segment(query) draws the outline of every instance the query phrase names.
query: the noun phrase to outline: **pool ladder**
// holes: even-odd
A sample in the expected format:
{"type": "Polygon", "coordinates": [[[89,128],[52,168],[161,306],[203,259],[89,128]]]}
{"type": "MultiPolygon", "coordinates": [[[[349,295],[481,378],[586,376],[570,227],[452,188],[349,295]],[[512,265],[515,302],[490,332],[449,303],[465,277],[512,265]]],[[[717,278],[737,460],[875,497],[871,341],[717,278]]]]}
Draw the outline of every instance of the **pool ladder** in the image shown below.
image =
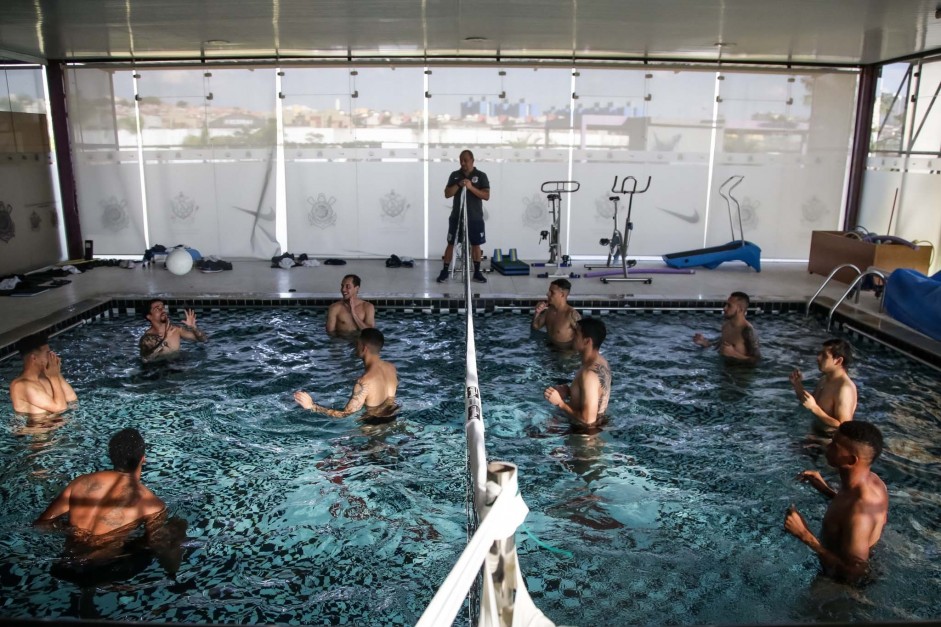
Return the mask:
{"type": "Polygon", "coordinates": [[[887,278],[884,271],[870,266],[864,273],[855,264],[847,263],[834,268],[816,292],[807,303],[806,307],[805,316],[809,315],[812,304],[833,278],[837,272],[846,268],[850,268],[856,272],[856,277],[835,304],[830,309],[828,314],[826,330],[829,332],[832,324],[832,319],[835,311],[846,299],[856,289],[854,303],[858,304],[859,300],[860,289],[857,289],[862,280],[869,276],[877,276],[883,280],[883,287],[880,299],[879,313],[884,312],[885,288],[887,282],[887,278]]]}

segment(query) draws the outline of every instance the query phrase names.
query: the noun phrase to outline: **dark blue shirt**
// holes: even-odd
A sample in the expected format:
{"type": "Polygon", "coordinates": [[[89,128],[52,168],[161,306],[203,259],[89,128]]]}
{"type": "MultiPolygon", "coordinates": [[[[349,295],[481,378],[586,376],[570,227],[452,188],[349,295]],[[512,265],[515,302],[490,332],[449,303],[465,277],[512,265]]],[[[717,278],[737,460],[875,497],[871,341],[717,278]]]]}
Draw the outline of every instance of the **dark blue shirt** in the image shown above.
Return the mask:
{"type": "MultiPolygon", "coordinates": [[[[470,179],[473,186],[479,189],[490,189],[489,180],[486,174],[475,168],[468,176],[460,169],[451,173],[446,187],[450,187],[457,184],[462,180],[466,178],[470,179]]],[[[467,196],[466,205],[468,213],[468,220],[483,221],[483,212],[482,199],[478,197],[473,193],[467,192],[467,196]]],[[[453,197],[452,211],[451,216],[454,217],[459,216],[462,190],[459,188],[457,193],[453,197]]]]}

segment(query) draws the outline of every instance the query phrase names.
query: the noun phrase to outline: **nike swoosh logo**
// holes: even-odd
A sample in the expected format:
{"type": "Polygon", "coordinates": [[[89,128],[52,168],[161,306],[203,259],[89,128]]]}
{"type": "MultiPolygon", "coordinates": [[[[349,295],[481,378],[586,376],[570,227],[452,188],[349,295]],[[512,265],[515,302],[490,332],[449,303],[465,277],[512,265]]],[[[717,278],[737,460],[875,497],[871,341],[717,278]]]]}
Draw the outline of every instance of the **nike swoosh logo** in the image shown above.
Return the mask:
{"type": "Polygon", "coordinates": [[[692,214],[684,214],[671,210],[658,207],[658,209],[664,212],[674,216],[688,223],[694,224],[700,221],[700,215],[698,210],[693,210],[692,214]]]}

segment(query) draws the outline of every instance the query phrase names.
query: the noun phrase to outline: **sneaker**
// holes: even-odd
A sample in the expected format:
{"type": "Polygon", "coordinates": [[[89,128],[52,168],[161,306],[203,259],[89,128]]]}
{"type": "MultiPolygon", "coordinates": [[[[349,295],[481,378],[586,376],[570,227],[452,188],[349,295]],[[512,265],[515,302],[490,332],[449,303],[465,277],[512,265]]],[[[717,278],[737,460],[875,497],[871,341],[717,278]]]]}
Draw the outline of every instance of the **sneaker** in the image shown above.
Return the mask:
{"type": "Polygon", "coordinates": [[[449,269],[442,269],[439,274],[436,280],[439,284],[445,282],[449,279],[449,269]]]}
{"type": "Polygon", "coordinates": [[[487,280],[480,271],[475,271],[477,272],[474,272],[472,280],[475,282],[480,283],[487,283],[487,280]]]}

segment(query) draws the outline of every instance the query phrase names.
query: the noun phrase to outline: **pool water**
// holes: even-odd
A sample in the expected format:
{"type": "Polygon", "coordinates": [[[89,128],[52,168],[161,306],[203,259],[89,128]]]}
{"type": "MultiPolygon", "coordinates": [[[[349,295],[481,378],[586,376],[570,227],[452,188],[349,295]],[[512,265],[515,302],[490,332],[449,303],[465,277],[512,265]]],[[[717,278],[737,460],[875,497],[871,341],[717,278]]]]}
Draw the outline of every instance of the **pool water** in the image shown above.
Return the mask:
{"type": "MultiPolygon", "coordinates": [[[[154,368],[138,364],[135,341],[144,328],[138,319],[121,318],[92,322],[51,340],[81,401],[56,424],[41,428],[11,414],[0,436],[0,615],[11,617],[99,616],[105,619],[235,623],[354,624],[413,624],[456,560],[466,541],[463,417],[464,320],[456,315],[409,315],[380,312],[380,327],[388,337],[383,356],[399,366],[402,412],[397,423],[373,427],[304,413],[291,399],[293,390],[308,389],[318,402],[341,408],[361,367],[348,342],[323,336],[323,312],[273,309],[212,312],[199,318],[212,340],[205,346],[187,345],[182,360],[154,368]],[[85,592],[48,574],[64,543],[61,534],[37,532],[28,525],[73,476],[107,466],[106,441],[115,430],[128,425],[140,427],[149,445],[143,480],[189,525],[180,571],[170,578],[155,561],[139,575],[85,592]]],[[[755,319],[765,358],[756,369],[730,366],[690,342],[694,331],[715,332],[721,321],[709,312],[605,316],[609,331],[603,350],[614,372],[608,428],[596,436],[573,435],[541,397],[544,386],[570,377],[579,364],[576,356],[548,350],[525,316],[507,313],[479,318],[475,323],[488,456],[519,464],[521,491],[532,512],[517,539],[522,566],[533,601],[554,622],[579,625],[924,620],[941,617],[940,519],[941,405],[937,373],[875,345],[855,342],[860,363],[851,371],[861,393],[857,417],[880,425],[888,446],[875,468],[890,489],[889,523],[875,555],[876,580],[860,590],[820,578],[814,554],[782,530],[784,511],[794,502],[816,531],[827,503],[815,491],[792,480],[801,469],[817,468],[835,483],[818,449],[806,448],[810,414],[798,405],[786,377],[796,365],[815,380],[815,353],[826,335],[815,321],[769,314],[755,319]]],[[[4,391],[20,368],[16,359],[0,363],[4,391]]]]}

